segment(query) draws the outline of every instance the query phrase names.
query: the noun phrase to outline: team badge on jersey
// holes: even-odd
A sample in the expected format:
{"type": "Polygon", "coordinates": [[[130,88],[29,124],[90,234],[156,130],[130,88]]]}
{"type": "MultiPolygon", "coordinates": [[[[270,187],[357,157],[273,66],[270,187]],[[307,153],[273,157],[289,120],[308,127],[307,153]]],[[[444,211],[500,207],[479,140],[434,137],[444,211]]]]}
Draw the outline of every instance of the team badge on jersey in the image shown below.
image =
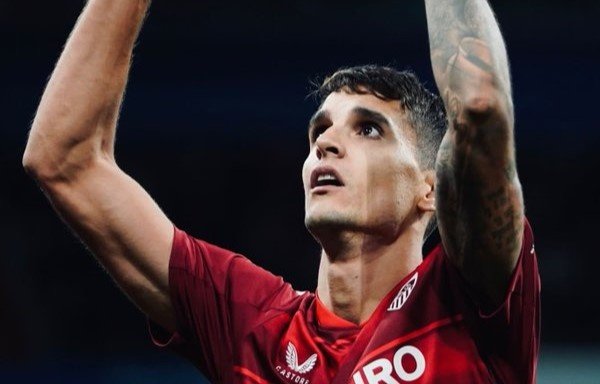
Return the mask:
{"type": "Polygon", "coordinates": [[[275,367],[276,371],[283,377],[290,380],[291,382],[301,384],[309,384],[310,380],[301,375],[311,372],[317,363],[317,354],[314,353],[302,362],[300,362],[297,350],[294,344],[290,341],[287,346],[285,357],[287,368],[283,367],[279,365],[275,367]]]}
{"type": "Polygon", "coordinates": [[[404,304],[413,290],[416,285],[418,274],[419,273],[415,273],[413,277],[406,283],[404,285],[400,290],[388,308],[388,311],[396,311],[400,309],[404,304]]]}

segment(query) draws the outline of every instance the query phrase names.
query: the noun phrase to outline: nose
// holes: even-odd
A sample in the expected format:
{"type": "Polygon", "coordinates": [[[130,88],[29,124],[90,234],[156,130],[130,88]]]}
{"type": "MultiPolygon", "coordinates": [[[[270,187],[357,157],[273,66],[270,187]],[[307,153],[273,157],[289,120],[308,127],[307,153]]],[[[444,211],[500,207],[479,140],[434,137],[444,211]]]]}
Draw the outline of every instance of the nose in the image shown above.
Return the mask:
{"type": "Polygon", "coordinates": [[[316,154],[318,159],[329,156],[338,157],[343,157],[345,154],[345,149],[340,139],[334,130],[334,127],[331,127],[317,137],[315,142],[316,154]]]}

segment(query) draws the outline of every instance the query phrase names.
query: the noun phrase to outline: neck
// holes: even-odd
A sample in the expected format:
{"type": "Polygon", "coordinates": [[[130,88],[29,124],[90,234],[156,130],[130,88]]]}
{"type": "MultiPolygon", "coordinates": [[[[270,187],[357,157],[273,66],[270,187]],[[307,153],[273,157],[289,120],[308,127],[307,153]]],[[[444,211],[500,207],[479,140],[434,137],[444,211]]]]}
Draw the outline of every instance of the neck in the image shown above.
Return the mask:
{"type": "Polygon", "coordinates": [[[409,227],[392,240],[372,235],[356,233],[343,233],[327,241],[320,241],[323,247],[320,266],[317,291],[320,299],[326,307],[338,316],[355,323],[360,324],[367,320],[387,293],[401,280],[417,267],[422,262],[422,231],[409,227]]]}

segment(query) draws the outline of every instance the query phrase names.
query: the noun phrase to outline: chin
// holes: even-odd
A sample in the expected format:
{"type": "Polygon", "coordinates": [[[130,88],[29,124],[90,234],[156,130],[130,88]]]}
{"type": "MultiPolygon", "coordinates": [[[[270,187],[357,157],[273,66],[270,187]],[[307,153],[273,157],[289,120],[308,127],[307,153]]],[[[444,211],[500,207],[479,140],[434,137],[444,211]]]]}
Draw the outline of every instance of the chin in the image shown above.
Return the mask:
{"type": "Polygon", "coordinates": [[[325,212],[306,214],[305,219],[305,227],[314,235],[324,231],[341,231],[355,229],[359,227],[359,226],[355,218],[351,217],[351,215],[337,211],[328,211],[330,212],[325,212]]]}
{"type": "Polygon", "coordinates": [[[401,215],[394,214],[389,210],[379,215],[368,215],[366,217],[355,212],[336,210],[330,207],[326,210],[314,210],[306,212],[305,221],[305,226],[315,239],[327,237],[345,232],[361,232],[367,234],[376,234],[388,238],[396,238],[401,230],[404,221],[401,215]]]}

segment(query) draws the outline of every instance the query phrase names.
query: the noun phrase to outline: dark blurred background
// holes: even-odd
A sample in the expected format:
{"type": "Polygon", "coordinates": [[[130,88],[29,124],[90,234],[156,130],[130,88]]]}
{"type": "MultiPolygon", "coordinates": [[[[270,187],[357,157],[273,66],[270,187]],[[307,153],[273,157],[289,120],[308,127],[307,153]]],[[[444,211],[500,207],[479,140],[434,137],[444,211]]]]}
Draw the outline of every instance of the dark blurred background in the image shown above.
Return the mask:
{"type": "MultiPolygon", "coordinates": [[[[118,132],[117,157],[119,164],[145,187],[178,226],[199,237],[240,252],[292,283],[298,289],[315,289],[319,249],[303,227],[303,195],[300,172],[307,151],[306,122],[317,105],[307,96],[310,80],[319,79],[341,66],[370,63],[386,64],[413,69],[433,90],[423,1],[273,1],[155,0],[138,45],[118,132]]],[[[159,351],[147,340],[145,319],[118,290],[105,272],[56,216],[36,185],[23,172],[20,164],[26,136],[47,79],[84,2],[72,0],[33,2],[0,0],[1,71],[0,184],[0,382],[89,383],[203,383],[191,365],[165,351],[159,351]]],[[[543,288],[542,352],[539,383],[600,383],[600,318],[595,307],[600,301],[597,279],[600,262],[595,246],[600,210],[598,171],[600,164],[599,100],[600,34],[597,29],[600,6],[598,1],[492,1],[508,47],[513,76],[519,171],[525,194],[527,213],[535,233],[543,288]]]]}

